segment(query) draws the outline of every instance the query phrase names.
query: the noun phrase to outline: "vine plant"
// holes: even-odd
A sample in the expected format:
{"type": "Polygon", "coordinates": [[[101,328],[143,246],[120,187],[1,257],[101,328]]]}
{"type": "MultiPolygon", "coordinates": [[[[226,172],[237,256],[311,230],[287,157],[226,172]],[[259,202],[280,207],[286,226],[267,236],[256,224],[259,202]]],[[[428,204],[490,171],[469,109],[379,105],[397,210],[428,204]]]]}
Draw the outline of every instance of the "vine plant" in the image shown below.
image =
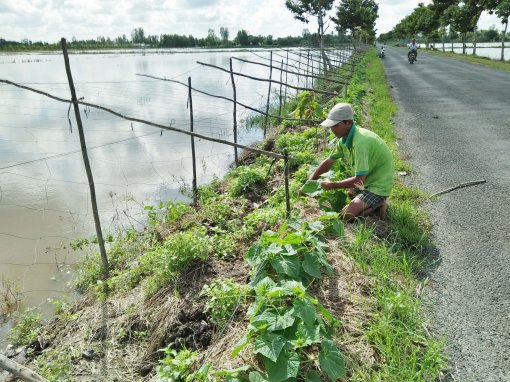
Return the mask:
{"type": "Polygon", "coordinates": [[[308,381],[322,381],[325,375],[329,381],[335,381],[345,374],[343,358],[332,338],[336,326],[341,324],[320,303],[307,292],[307,287],[317,278],[322,277],[322,270],[331,273],[332,269],[327,260],[322,233],[331,229],[338,234],[343,234],[343,226],[338,220],[338,213],[326,213],[319,221],[286,223],[281,226],[278,232],[266,231],[258,242],[251,247],[247,255],[248,261],[252,267],[252,277],[251,286],[255,292],[255,300],[249,309],[250,321],[247,332],[242,340],[237,344],[232,353],[234,357],[251,342],[254,346],[254,353],[261,358],[263,369],[250,372],[248,378],[252,382],[261,382],[266,381],[277,382],[297,379],[308,381]]]}

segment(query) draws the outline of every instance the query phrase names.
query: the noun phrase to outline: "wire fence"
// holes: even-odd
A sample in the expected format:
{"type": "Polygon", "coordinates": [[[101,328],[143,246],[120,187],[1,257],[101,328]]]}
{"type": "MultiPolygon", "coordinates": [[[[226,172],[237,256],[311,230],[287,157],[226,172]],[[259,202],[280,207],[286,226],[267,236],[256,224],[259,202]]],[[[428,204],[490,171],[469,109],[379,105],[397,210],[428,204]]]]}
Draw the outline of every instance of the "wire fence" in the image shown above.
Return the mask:
{"type": "MultiPolygon", "coordinates": [[[[181,190],[189,187],[192,192],[192,202],[196,203],[198,186],[225,172],[232,163],[239,165],[240,149],[285,161],[287,170],[288,155],[258,149],[249,145],[263,137],[272,121],[299,120],[304,123],[319,122],[311,119],[290,118],[282,114],[286,103],[301,91],[312,91],[326,97],[334,97],[339,93],[316,88],[320,82],[339,86],[348,83],[349,75],[334,75],[329,69],[340,66],[353,69],[358,56],[349,46],[326,49],[327,64],[318,49],[311,48],[255,50],[234,56],[223,56],[220,63],[197,59],[193,68],[168,78],[162,74],[164,68],[151,73],[142,65],[136,68],[137,80],[108,80],[107,72],[94,72],[101,79],[75,83],[64,40],[62,44],[68,80],[49,81],[0,79],[0,92],[8,96],[0,98],[0,106],[4,116],[0,146],[7,159],[0,162],[0,207],[3,215],[13,218],[0,220],[0,261],[4,285],[10,285],[10,274],[21,279],[21,295],[35,294],[28,302],[32,305],[53,293],[66,293],[71,270],[76,257],[68,247],[73,238],[96,232],[105,271],[104,278],[108,278],[108,260],[102,237],[103,231],[115,232],[128,226],[134,228],[144,226],[143,203],[132,195],[152,195],[157,200],[182,199],[181,190]],[[253,116],[263,116],[263,124],[257,128],[248,128],[253,116]],[[34,116],[43,121],[42,126],[33,126],[34,116]],[[42,273],[46,281],[38,284],[34,282],[42,273]],[[23,152],[22,145],[29,145],[29,152],[23,152]],[[187,75],[187,81],[177,79],[187,75]]],[[[289,212],[288,174],[286,170],[287,208],[289,212]]],[[[40,58],[36,58],[31,62],[41,64],[40,58]]],[[[79,68],[77,79],[84,69],[79,68]]]]}

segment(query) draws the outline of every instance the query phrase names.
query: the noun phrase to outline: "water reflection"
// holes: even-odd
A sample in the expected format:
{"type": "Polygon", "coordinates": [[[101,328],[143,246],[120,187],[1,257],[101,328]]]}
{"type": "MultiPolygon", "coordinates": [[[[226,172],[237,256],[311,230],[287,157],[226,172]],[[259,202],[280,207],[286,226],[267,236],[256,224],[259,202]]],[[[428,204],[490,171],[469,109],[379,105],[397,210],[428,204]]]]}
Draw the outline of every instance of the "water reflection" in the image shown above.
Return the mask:
{"type": "MultiPolygon", "coordinates": [[[[39,305],[46,311],[50,310],[44,299],[66,290],[71,274],[68,265],[75,263],[77,254],[69,250],[68,242],[74,238],[95,234],[87,184],[73,109],[68,116],[69,105],[6,85],[0,85],[0,249],[1,277],[6,280],[15,281],[23,296],[23,304],[39,305]]],[[[191,156],[189,136],[123,120],[103,111],[80,106],[103,229],[111,232],[143,222],[141,204],[185,199],[179,192],[179,186],[191,183],[191,156]]],[[[76,54],[69,56],[78,97],[84,97],[85,101],[107,107],[129,116],[189,130],[188,89],[180,85],[139,77],[137,73],[175,79],[186,83],[189,75],[195,88],[231,98],[232,89],[229,74],[198,65],[196,60],[228,67],[231,52],[196,52],[185,54],[149,54],[76,54]]],[[[66,99],[70,98],[63,60],[60,54],[0,54],[1,77],[66,99]]],[[[232,141],[232,104],[194,93],[194,130],[202,134],[232,141]]],[[[207,183],[215,176],[222,177],[233,159],[233,147],[198,139],[196,145],[199,184],[207,183]]],[[[236,84],[238,101],[258,107],[268,84],[239,78],[236,84]]],[[[259,130],[241,129],[239,143],[248,144],[262,138],[259,130]]],[[[268,77],[268,69],[255,65],[249,68],[249,75],[268,77]]],[[[234,66],[234,71],[247,71],[247,65],[239,63],[234,66]]],[[[239,108],[239,121],[250,114],[239,108]]],[[[246,59],[253,59],[250,53],[235,54],[246,59]]]]}

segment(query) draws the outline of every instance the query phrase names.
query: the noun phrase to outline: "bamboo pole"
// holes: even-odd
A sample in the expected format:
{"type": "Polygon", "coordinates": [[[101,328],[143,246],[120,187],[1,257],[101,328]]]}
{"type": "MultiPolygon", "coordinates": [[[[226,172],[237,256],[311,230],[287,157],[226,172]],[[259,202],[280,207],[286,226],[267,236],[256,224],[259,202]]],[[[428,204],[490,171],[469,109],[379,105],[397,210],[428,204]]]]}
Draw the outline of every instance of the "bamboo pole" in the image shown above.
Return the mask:
{"type": "Polygon", "coordinates": [[[266,135],[268,123],[269,117],[268,119],[269,111],[270,97],[271,93],[272,67],[273,67],[272,62],[272,51],[270,51],[270,67],[269,80],[268,93],[266,105],[266,113],[264,127],[264,133],[263,135],[265,139],[266,135]]]}
{"type": "MultiPolygon", "coordinates": [[[[279,111],[278,115],[281,116],[282,108],[282,90],[283,74],[283,70],[281,70],[280,73],[280,80],[279,97],[279,111]]],[[[281,62],[281,69],[283,69],[283,59],[281,62]]]]}
{"type": "Polygon", "coordinates": [[[99,247],[103,266],[103,279],[105,287],[109,276],[109,266],[104,243],[97,205],[96,195],[94,182],[89,160],[86,145],[82,122],[80,116],[79,105],[74,85],[67,51],[66,40],[62,37],[61,44],[63,51],[65,66],[73,103],[81,147],[82,154],[88,180],[96,232],[99,247]]]}
{"type": "MultiPolygon", "coordinates": [[[[306,73],[305,82],[306,80],[305,85],[307,87],[309,87],[308,83],[308,79],[310,75],[309,71],[310,65],[310,51],[308,48],[307,55],[306,73]]],[[[313,85],[312,86],[313,88],[313,85]]]]}
{"type": "MultiPolygon", "coordinates": [[[[193,201],[193,205],[196,206],[198,199],[197,182],[196,163],[195,146],[194,137],[195,136],[191,135],[191,142],[192,162],[192,166],[193,178],[192,183],[193,201]]],[[[190,113],[190,132],[194,131],[193,107],[192,96],[191,77],[188,77],[188,98],[190,113]]]]}
{"type": "MultiPolygon", "coordinates": [[[[229,61],[230,61],[230,70],[231,80],[233,91],[233,135],[234,143],[237,143],[237,110],[236,105],[237,107],[237,101],[236,88],[235,81],[233,73],[233,71],[232,56],[229,61]]],[[[237,167],[239,163],[238,156],[238,152],[237,147],[234,147],[234,151],[235,163],[236,167],[237,167]]]]}
{"type": "Polygon", "coordinates": [[[286,214],[287,220],[290,216],[290,202],[289,181],[289,159],[287,151],[285,149],[284,154],[284,164],[285,182],[285,186],[286,206],[286,214]]]}
{"type": "Polygon", "coordinates": [[[0,368],[5,370],[18,378],[28,382],[48,382],[48,381],[30,369],[12,360],[1,354],[0,355],[0,368]]]}
{"type": "MultiPolygon", "coordinates": [[[[287,51],[286,63],[286,67],[285,82],[287,85],[288,81],[288,53],[287,51]]],[[[287,95],[287,90],[288,88],[286,84],[285,86],[284,102],[284,106],[286,105],[287,95]]]]}

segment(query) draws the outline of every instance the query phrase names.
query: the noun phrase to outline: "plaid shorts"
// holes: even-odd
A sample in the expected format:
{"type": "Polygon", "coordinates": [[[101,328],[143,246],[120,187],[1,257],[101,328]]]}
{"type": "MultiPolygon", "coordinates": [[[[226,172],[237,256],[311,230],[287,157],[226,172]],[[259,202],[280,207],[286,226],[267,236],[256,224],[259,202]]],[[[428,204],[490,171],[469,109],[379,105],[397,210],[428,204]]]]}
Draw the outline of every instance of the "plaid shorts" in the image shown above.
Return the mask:
{"type": "Polygon", "coordinates": [[[377,207],[384,203],[387,198],[388,197],[377,195],[367,190],[361,190],[357,188],[354,188],[353,190],[357,198],[361,200],[372,207],[377,207]]]}

